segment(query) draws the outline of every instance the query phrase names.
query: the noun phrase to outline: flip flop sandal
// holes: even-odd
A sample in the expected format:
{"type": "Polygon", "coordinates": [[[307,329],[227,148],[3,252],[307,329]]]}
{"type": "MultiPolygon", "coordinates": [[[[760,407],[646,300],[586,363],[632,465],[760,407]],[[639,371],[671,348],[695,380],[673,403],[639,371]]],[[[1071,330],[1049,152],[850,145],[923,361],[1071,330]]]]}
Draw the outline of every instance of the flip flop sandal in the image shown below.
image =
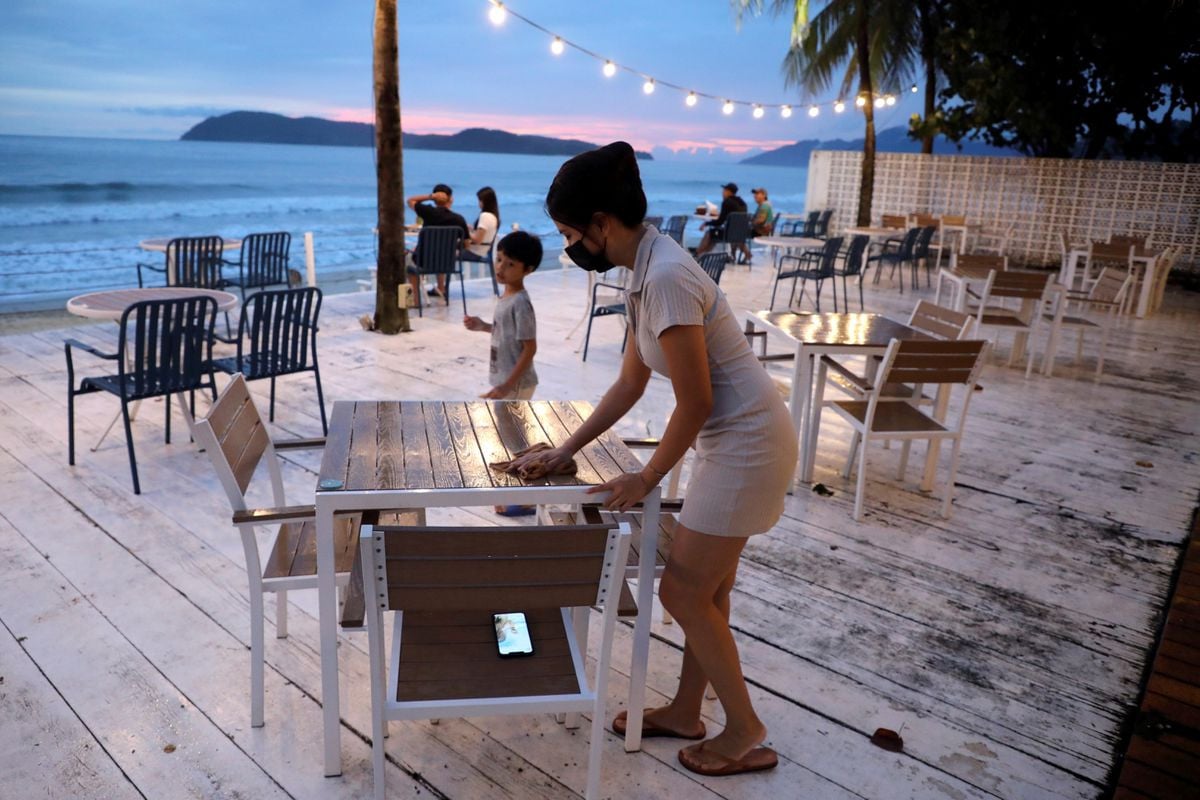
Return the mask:
{"type": "MultiPolygon", "coordinates": [[[[656,725],[643,719],[642,728],[642,738],[675,738],[687,740],[703,740],[706,736],[706,729],[702,721],[698,734],[685,735],[674,730],[656,725]]],[[[627,717],[616,717],[613,721],[611,728],[614,733],[620,736],[625,736],[627,731],[627,717]]]]}
{"type": "Polygon", "coordinates": [[[688,770],[704,776],[728,776],[768,770],[775,768],[778,762],[777,752],[768,747],[756,747],[745,754],[741,759],[733,760],[714,752],[705,751],[709,757],[717,759],[716,763],[711,765],[693,764],[689,763],[686,756],[704,750],[704,742],[700,744],[681,749],[678,755],[679,762],[688,770]]]}
{"type": "Polygon", "coordinates": [[[516,517],[531,516],[535,515],[537,511],[535,506],[509,505],[496,512],[500,515],[508,517],[516,517]]]}

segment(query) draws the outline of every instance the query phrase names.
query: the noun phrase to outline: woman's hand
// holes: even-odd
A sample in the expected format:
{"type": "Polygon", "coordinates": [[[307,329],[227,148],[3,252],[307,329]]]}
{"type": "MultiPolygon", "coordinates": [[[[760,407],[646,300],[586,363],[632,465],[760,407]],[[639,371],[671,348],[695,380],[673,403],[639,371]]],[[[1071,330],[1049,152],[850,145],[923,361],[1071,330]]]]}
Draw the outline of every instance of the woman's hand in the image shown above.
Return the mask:
{"type": "Polygon", "coordinates": [[[603,505],[605,509],[616,511],[625,511],[631,508],[643,499],[650,491],[652,487],[639,473],[623,473],[622,475],[601,485],[592,487],[587,490],[587,494],[595,494],[603,492],[611,492],[603,505]]]}
{"type": "Polygon", "coordinates": [[[504,399],[508,397],[512,394],[512,389],[505,384],[501,384],[492,388],[479,396],[483,399],[504,399]]]}
{"type": "Polygon", "coordinates": [[[463,320],[465,328],[472,331],[487,331],[490,326],[477,316],[464,316],[463,320]]]}
{"type": "Polygon", "coordinates": [[[507,471],[517,474],[523,478],[532,480],[557,473],[573,461],[574,451],[567,448],[550,448],[544,445],[536,446],[531,452],[516,456],[511,462],[507,471]]]}

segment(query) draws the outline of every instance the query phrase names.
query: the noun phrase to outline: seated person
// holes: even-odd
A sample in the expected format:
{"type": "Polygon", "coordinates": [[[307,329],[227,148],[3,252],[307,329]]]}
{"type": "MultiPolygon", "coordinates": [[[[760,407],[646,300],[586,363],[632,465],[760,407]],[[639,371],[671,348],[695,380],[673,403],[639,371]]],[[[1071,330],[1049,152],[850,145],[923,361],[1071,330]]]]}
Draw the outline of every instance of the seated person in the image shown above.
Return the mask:
{"type": "Polygon", "coordinates": [[[477,191],[480,213],[468,238],[465,242],[461,258],[465,261],[486,261],[499,227],[499,216],[498,201],[495,191],[490,187],[486,186],[477,191]]]}
{"type": "MultiPolygon", "coordinates": [[[[775,213],[768,199],[768,193],[765,188],[759,187],[751,190],[756,203],[756,209],[751,221],[751,236],[771,236],[775,226],[775,213]]],[[[748,265],[752,263],[749,242],[742,244],[740,250],[745,258],[744,263],[748,265]]]]}
{"type": "Polygon", "coordinates": [[[724,237],[726,224],[729,214],[737,212],[747,212],[747,203],[737,195],[738,186],[733,182],[722,185],[722,193],[723,199],[719,214],[715,220],[702,223],[701,228],[709,228],[705,233],[695,255],[701,255],[711,250],[717,241],[721,241],[724,237]]]}
{"type": "MultiPolygon", "coordinates": [[[[464,239],[470,235],[470,230],[464,218],[450,209],[453,203],[453,191],[449,185],[438,183],[429,194],[409,196],[406,202],[423,224],[431,226],[452,226],[460,228],[464,239]]],[[[420,249],[420,239],[417,247],[409,253],[410,262],[408,266],[414,270],[408,277],[414,293],[419,292],[419,274],[421,266],[420,249]]],[[[446,297],[446,275],[439,275],[437,279],[437,287],[429,290],[427,295],[435,297],[446,297]]]]}

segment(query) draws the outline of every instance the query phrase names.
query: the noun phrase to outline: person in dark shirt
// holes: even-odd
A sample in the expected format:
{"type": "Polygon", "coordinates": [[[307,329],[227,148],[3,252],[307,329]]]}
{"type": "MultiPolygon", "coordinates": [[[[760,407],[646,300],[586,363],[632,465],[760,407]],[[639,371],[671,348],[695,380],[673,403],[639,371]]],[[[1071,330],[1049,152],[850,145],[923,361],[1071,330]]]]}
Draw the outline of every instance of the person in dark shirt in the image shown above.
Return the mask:
{"type": "Polygon", "coordinates": [[[747,205],[743,199],[738,196],[738,186],[733,182],[722,185],[722,192],[723,198],[718,217],[714,220],[702,223],[701,228],[708,227],[695,254],[701,255],[711,250],[716,242],[720,241],[724,238],[726,222],[729,214],[736,212],[747,212],[747,205]]]}
{"type": "MultiPolygon", "coordinates": [[[[470,236],[470,229],[462,216],[450,209],[453,203],[453,190],[447,184],[438,183],[429,194],[409,196],[406,202],[423,224],[429,226],[449,226],[461,228],[464,239],[470,236]]],[[[429,289],[428,295],[432,297],[446,297],[446,275],[439,275],[437,279],[437,287],[429,289]]],[[[420,240],[418,237],[418,245],[410,254],[411,262],[408,266],[421,269],[420,240]]],[[[419,275],[414,272],[408,277],[414,293],[419,292],[419,275]]]]}

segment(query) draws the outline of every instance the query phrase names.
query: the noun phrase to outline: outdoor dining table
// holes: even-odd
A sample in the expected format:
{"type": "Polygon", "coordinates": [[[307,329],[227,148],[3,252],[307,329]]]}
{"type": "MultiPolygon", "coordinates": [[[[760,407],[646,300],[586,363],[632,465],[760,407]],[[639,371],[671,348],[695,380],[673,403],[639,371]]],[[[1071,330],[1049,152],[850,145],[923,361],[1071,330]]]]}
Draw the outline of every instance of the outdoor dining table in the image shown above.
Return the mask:
{"type": "Polygon", "coordinates": [[[745,320],[753,328],[761,327],[795,347],[794,370],[791,385],[789,407],[799,438],[800,461],[797,482],[811,482],[815,459],[814,422],[819,409],[811,408],[814,391],[813,379],[817,359],[821,356],[869,356],[883,355],[892,339],[929,339],[926,335],[904,324],[875,313],[828,313],[806,314],[762,310],[746,313],[745,320]]]}
{"type": "MultiPolygon", "coordinates": [[[[173,271],[170,267],[170,262],[173,257],[173,253],[168,253],[169,243],[179,237],[160,237],[141,240],[138,245],[143,251],[166,253],[169,267],[166,272],[166,282],[172,282],[174,277],[173,271]]],[[[222,239],[222,254],[240,249],[243,240],[236,238],[222,239]]]]}
{"type": "MultiPolygon", "coordinates": [[[[91,292],[73,297],[67,301],[66,310],[74,315],[86,318],[119,321],[125,310],[137,302],[171,300],[202,295],[214,298],[219,312],[227,312],[237,307],[240,298],[226,291],[180,287],[154,287],[150,288],[132,288],[91,292]]],[[[119,410],[90,450],[96,452],[121,416],[119,410]]],[[[141,401],[134,401],[130,414],[131,419],[135,418],[141,401]]],[[[190,429],[192,423],[186,404],[181,404],[190,429]]]]}
{"type": "Polygon", "coordinates": [[[755,237],[753,241],[757,244],[766,247],[770,254],[772,265],[777,265],[777,261],[780,251],[789,254],[795,251],[808,251],[823,248],[824,240],[806,237],[800,237],[772,235],[755,237]]]}
{"type": "MultiPolygon", "coordinates": [[[[641,471],[642,465],[616,434],[609,431],[576,453],[577,475],[526,480],[490,469],[488,464],[510,459],[514,453],[536,443],[561,444],[593,413],[592,405],[579,401],[338,401],[333,406],[316,492],[317,552],[325,775],[341,774],[340,717],[337,654],[337,596],[334,565],[333,524],[334,513],[401,508],[468,507],[473,506],[598,503],[605,497],[587,490],[629,471],[641,471]]],[[[637,605],[628,703],[629,721],[624,747],[629,751],[640,749],[661,491],[657,486],[643,499],[643,541],[639,552],[637,605]]]]}
{"type": "MultiPolygon", "coordinates": [[[[1151,311],[1157,278],[1157,267],[1162,251],[1139,247],[1134,250],[1132,260],[1145,266],[1134,312],[1138,318],[1145,318],[1151,311]]],[[[1059,283],[1069,289],[1073,287],[1077,268],[1081,259],[1087,259],[1090,251],[1088,246],[1072,246],[1063,259],[1059,275],[1059,283]]]]}

